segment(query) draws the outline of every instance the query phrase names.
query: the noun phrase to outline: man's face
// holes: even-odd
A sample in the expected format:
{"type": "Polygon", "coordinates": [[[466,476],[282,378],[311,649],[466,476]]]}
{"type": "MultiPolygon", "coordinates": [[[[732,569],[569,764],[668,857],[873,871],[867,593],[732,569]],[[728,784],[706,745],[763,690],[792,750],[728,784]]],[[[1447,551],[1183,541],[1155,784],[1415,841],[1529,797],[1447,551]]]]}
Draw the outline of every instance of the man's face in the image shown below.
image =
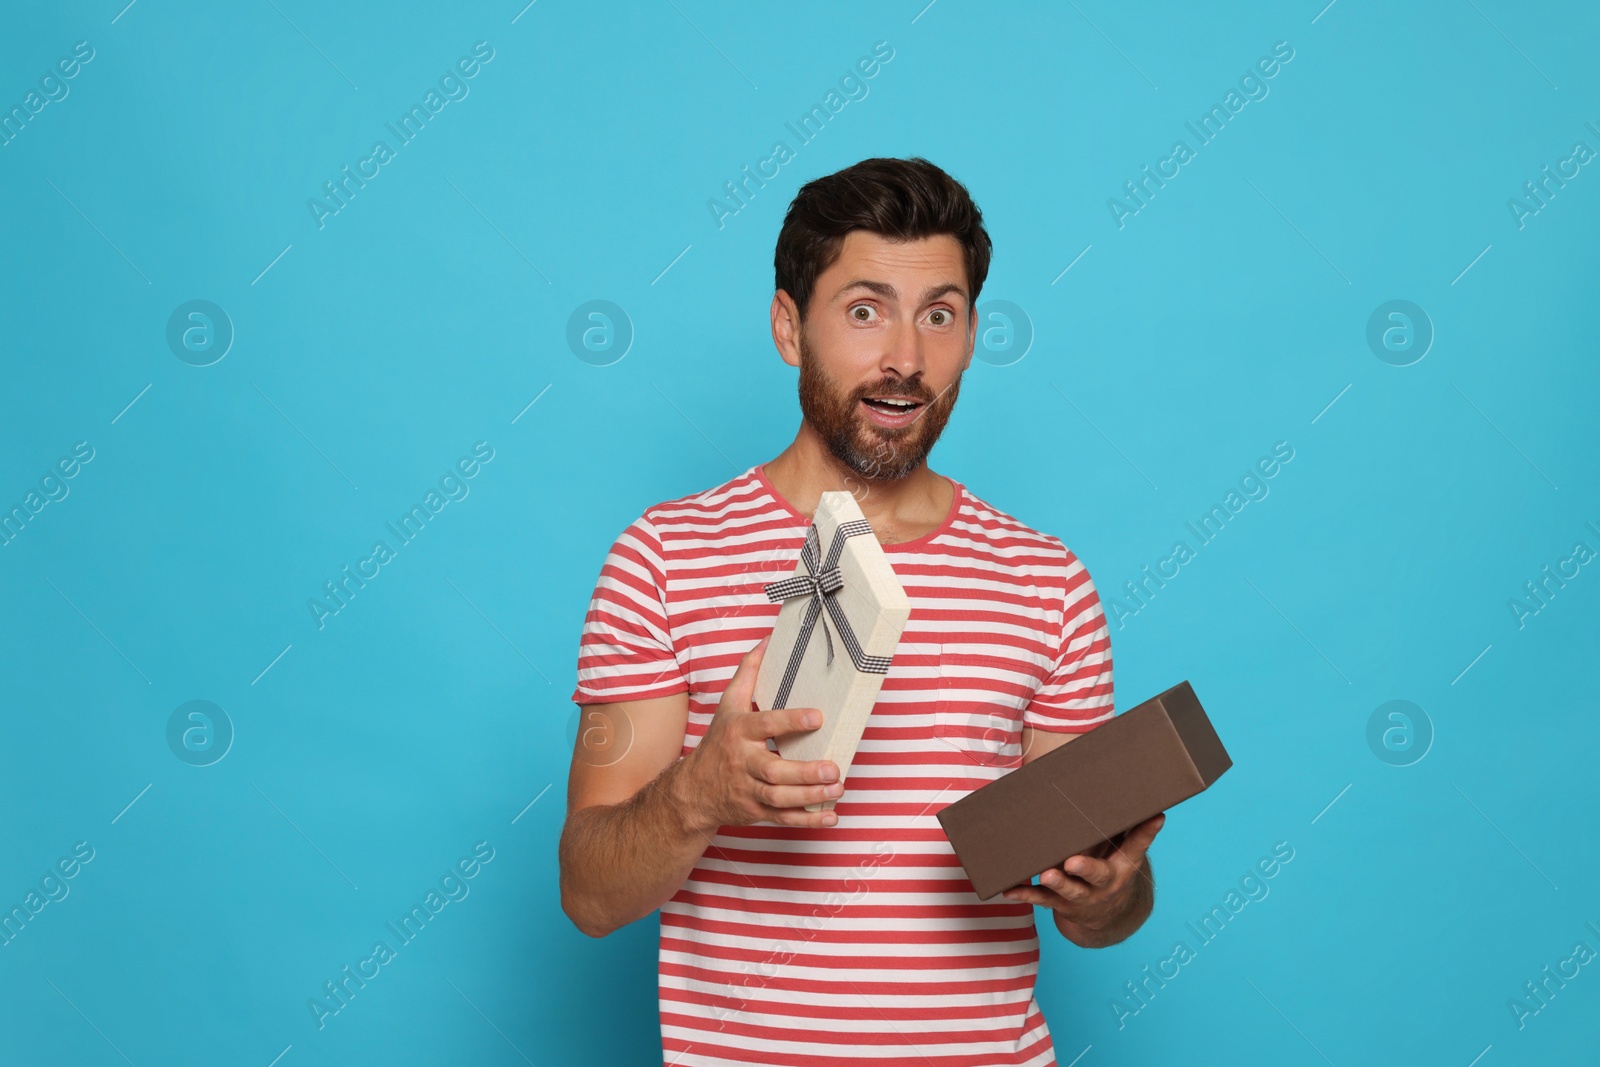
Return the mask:
{"type": "Polygon", "coordinates": [[[863,477],[890,480],[905,477],[921,465],[941,433],[957,400],[960,377],[973,354],[973,323],[962,246],[947,235],[897,242],[863,230],[846,235],[839,258],[819,276],[799,339],[799,388],[802,413],[836,458],[863,477]]]}

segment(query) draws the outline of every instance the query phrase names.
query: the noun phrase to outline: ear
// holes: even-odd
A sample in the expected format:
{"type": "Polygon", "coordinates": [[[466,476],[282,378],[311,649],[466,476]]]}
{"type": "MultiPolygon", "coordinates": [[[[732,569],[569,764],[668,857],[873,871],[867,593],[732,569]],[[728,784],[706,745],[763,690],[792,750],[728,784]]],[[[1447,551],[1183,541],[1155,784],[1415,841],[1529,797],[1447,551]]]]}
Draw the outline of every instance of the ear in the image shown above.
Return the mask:
{"type": "Polygon", "coordinates": [[[791,295],[779,288],[775,293],[770,310],[771,327],[774,343],[783,361],[793,367],[798,367],[800,362],[799,335],[801,323],[797,305],[791,295]]]}

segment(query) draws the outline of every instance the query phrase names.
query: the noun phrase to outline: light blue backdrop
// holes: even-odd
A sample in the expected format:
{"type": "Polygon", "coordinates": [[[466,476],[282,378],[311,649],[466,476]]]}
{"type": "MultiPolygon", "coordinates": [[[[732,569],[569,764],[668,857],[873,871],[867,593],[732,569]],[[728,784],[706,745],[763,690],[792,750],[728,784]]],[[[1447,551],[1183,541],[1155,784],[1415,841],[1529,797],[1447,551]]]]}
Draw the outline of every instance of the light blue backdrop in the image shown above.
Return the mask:
{"type": "Polygon", "coordinates": [[[1600,613],[1596,304],[1600,118],[1593,7],[1461,0],[1418,3],[995,6],[948,0],[785,8],[682,0],[604,6],[549,0],[414,6],[100,0],[5,12],[1,45],[0,505],[12,516],[0,554],[4,683],[0,906],[24,908],[0,950],[0,1061],[73,1064],[647,1063],[657,1054],[654,919],[592,942],[559,912],[555,856],[574,721],[570,695],[578,630],[604,548],[646,505],[712,485],[780,450],[796,428],[795,390],[768,337],[772,248],[784,208],[801,182],[872,155],[927,155],[970,186],[996,240],[984,344],[933,465],[1078,551],[1112,604],[1120,707],[1191,678],[1237,762],[1214,790],[1174,810],[1158,843],[1159,905],[1135,938],[1095,953],[1047,937],[1039,989],[1063,1063],[1574,1063],[1600,1039],[1600,974],[1574,946],[1600,951],[1594,668],[1600,613]],[[307,1006],[433,889],[443,909],[334,1015],[307,1006]],[[1203,946],[1189,929],[1282,841],[1294,857],[1203,946]],[[1240,491],[1222,533],[1203,546],[1188,529],[1281,442],[1294,458],[1240,491]],[[1140,1002],[1126,993],[1182,939],[1195,956],[1140,1002]],[[783,140],[792,155],[736,202],[723,189],[783,140]],[[1124,589],[1182,540],[1193,555],[1137,601],[1124,589]],[[370,575],[343,606],[307,607],[347,566],[370,575]],[[438,511],[409,545],[385,525],[430,502],[438,511]],[[816,105],[828,119],[806,144],[788,128],[816,105]],[[879,46],[872,78],[843,79],[879,46]],[[1189,128],[1218,105],[1209,143],[1189,128]]]}

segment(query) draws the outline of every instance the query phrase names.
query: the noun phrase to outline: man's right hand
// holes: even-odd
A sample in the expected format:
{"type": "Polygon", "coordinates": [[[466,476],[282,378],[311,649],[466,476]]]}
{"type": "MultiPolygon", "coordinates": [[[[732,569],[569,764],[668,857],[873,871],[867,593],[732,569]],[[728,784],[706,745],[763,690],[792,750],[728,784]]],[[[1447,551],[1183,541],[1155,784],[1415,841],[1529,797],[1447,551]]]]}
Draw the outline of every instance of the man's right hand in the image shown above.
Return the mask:
{"type": "Polygon", "coordinates": [[[683,761],[680,798],[695,830],[709,834],[724,826],[742,826],[763,821],[798,827],[822,827],[835,825],[838,816],[831,810],[808,812],[804,806],[838,797],[842,792],[837,765],[827,760],[805,762],[786,760],[767,748],[767,738],[818,727],[823,719],[818,709],[794,708],[765,711],[752,711],[755,680],[770,637],[764,639],[743,656],[719,702],[718,709],[700,743],[683,761]]]}

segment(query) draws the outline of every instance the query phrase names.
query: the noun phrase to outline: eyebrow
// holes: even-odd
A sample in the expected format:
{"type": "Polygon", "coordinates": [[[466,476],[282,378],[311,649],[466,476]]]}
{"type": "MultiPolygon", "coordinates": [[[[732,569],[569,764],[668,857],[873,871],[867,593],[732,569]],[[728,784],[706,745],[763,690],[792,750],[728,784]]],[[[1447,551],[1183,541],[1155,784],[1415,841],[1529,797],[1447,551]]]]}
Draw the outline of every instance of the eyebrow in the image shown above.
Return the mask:
{"type": "MultiPolygon", "coordinates": [[[[899,293],[895,286],[889,283],[863,279],[857,279],[841,287],[835,294],[835,298],[853,289],[863,288],[891,300],[898,299],[899,293]]],[[[923,293],[922,302],[927,303],[947,294],[953,293],[960,295],[964,301],[970,302],[965,290],[958,284],[948,282],[930,287],[923,293]]]]}

